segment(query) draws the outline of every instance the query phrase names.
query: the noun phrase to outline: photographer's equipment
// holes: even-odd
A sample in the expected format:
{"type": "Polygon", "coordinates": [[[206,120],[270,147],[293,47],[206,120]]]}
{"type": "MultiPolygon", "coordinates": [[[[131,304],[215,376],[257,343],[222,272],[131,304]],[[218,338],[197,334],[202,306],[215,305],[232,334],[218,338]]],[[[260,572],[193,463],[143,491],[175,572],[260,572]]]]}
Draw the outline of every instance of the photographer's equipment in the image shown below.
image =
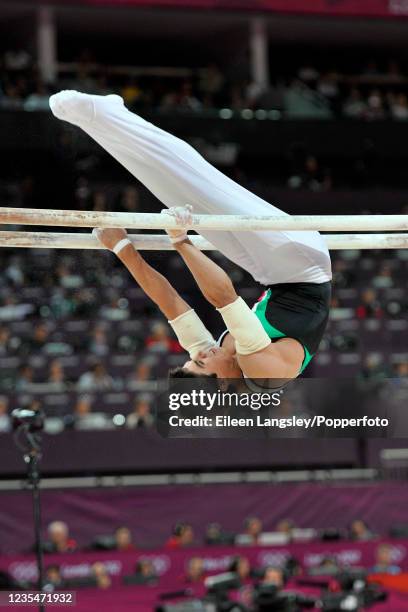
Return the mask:
{"type": "Polygon", "coordinates": [[[300,593],[288,591],[282,591],[276,585],[261,584],[256,589],[254,599],[257,612],[296,612],[301,609],[309,609],[314,608],[318,600],[313,597],[306,596],[300,593]]]}
{"type": "MultiPolygon", "coordinates": [[[[43,552],[43,546],[41,530],[41,518],[40,481],[39,462],[41,458],[41,432],[44,427],[45,415],[41,410],[25,409],[16,409],[11,412],[14,434],[14,439],[17,446],[23,453],[23,457],[27,467],[27,483],[32,492],[34,524],[34,537],[38,574],[37,587],[39,592],[43,591],[44,581],[43,552]]],[[[44,612],[45,608],[41,602],[38,608],[40,612],[44,612]]]]}
{"type": "Polygon", "coordinates": [[[239,588],[241,585],[239,578],[235,572],[227,572],[219,575],[207,577],[204,582],[205,587],[206,587],[209,594],[217,594],[224,593],[230,590],[239,588]]]}
{"type": "Polygon", "coordinates": [[[340,531],[339,529],[333,528],[327,528],[329,529],[322,530],[320,533],[320,537],[321,541],[337,541],[345,538],[345,534],[340,531]]]}
{"type": "MultiPolygon", "coordinates": [[[[149,585],[153,586],[158,584],[158,580],[157,576],[144,576],[139,574],[135,574],[131,575],[126,575],[122,577],[122,583],[127,586],[149,585]]],[[[185,593],[183,590],[182,594],[185,595],[185,593]]]]}
{"type": "Polygon", "coordinates": [[[115,538],[111,535],[102,535],[94,538],[89,549],[94,550],[114,550],[116,546],[115,538]]]}
{"type": "Polygon", "coordinates": [[[389,536],[392,538],[399,538],[403,539],[408,538],[408,524],[402,524],[398,525],[395,525],[389,529],[389,536]]]}

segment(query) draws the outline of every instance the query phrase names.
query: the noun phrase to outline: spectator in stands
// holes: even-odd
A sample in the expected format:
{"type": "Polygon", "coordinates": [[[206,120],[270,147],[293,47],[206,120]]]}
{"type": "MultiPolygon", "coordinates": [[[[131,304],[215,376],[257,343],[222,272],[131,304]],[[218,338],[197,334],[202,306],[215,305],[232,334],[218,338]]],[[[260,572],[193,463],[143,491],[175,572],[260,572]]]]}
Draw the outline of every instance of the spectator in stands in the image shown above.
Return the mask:
{"type": "Polygon", "coordinates": [[[316,192],[329,191],[332,187],[332,183],[329,171],[326,169],[322,169],[316,157],[312,155],[308,155],[305,160],[303,169],[298,173],[291,176],[288,181],[288,186],[292,189],[307,189],[316,192]]]}
{"type": "Polygon", "coordinates": [[[378,299],[376,291],[373,289],[369,288],[364,290],[361,294],[360,298],[360,302],[356,309],[356,315],[358,319],[377,318],[382,318],[384,313],[383,308],[381,304],[378,299]]]}
{"type": "Polygon", "coordinates": [[[220,523],[212,523],[207,526],[205,536],[205,543],[208,545],[216,545],[222,543],[222,529],[220,523]]]}
{"type": "Polygon", "coordinates": [[[180,90],[180,107],[185,109],[189,111],[194,111],[196,112],[202,110],[202,103],[195,94],[192,81],[187,79],[182,84],[180,90]]]}
{"type": "Polygon", "coordinates": [[[365,381],[370,386],[373,382],[376,388],[379,383],[380,385],[379,389],[384,381],[392,376],[392,371],[388,364],[384,362],[384,359],[382,355],[376,352],[367,354],[364,358],[359,377],[361,381],[365,381]]]}
{"type": "Polygon", "coordinates": [[[83,430],[91,430],[112,429],[113,427],[112,419],[106,413],[99,411],[92,412],[93,399],[89,396],[80,396],[74,408],[74,424],[76,429],[83,430]]]}
{"type": "Polygon", "coordinates": [[[75,206],[78,210],[84,210],[88,207],[88,203],[91,196],[92,191],[88,179],[83,176],[78,178],[75,189],[75,197],[76,201],[75,206]]]}
{"type": "Polygon", "coordinates": [[[207,525],[205,536],[205,544],[210,545],[229,545],[234,544],[235,536],[232,534],[225,533],[219,523],[211,523],[207,525]]]}
{"type": "Polygon", "coordinates": [[[96,579],[97,587],[104,590],[110,588],[112,584],[112,582],[106,567],[102,562],[97,562],[92,565],[92,573],[95,579],[96,579]]]}
{"type": "Polygon", "coordinates": [[[102,190],[95,190],[92,195],[92,211],[103,212],[109,209],[108,205],[108,201],[106,191],[102,190]]]}
{"type": "Polygon", "coordinates": [[[10,284],[15,287],[20,287],[24,285],[26,281],[26,279],[23,268],[24,268],[24,264],[22,258],[15,256],[10,259],[4,271],[5,277],[10,284]]]}
{"type": "Polygon", "coordinates": [[[146,338],[145,343],[146,348],[153,352],[161,352],[168,353],[166,352],[176,353],[181,352],[181,348],[178,342],[170,336],[169,327],[162,322],[157,322],[152,325],[151,334],[146,338]]]}
{"type": "Polygon", "coordinates": [[[201,583],[204,578],[204,560],[200,557],[191,557],[188,562],[185,579],[186,582],[191,583],[201,583]]]}
{"type": "Polygon", "coordinates": [[[398,363],[395,368],[395,376],[398,378],[408,378],[408,360],[404,362],[398,363]]]}
{"type": "Polygon", "coordinates": [[[75,299],[73,307],[73,310],[75,317],[85,319],[90,319],[93,315],[98,305],[98,299],[96,293],[96,291],[90,288],[83,288],[75,292],[75,299]]]}
{"type": "Polygon", "coordinates": [[[286,559],[282,569],[286,580],[300,576],[303,574],[303,569],[302,564],[299,559],[292,555],[285,558],[286,559]]]}
{"type": "Polygon", "coordinates": [[[361,92],[358,88],[353,88],[350,92],[349,96],[345,101],[343,105],[343,113],[345,117],[352,119],[363,119],[367,111],[367,104],[363,98],[361,92]]]}
{"type": "Polygon", "coordinates": [[[386,263],[383,263],[380,268],[377,275],[376,274],[372,280],[372,285],[377,289],[391,288],[394,284],[392,273],[392,269],[390,265],[386,263]]]}
{"type": "Polygon", "coordinates": [[[349,532],[349,536],[351,540],[360,541],[364,541],[372,539],[375,537],[375,534],[371,531],[366,523],[361,519],[355,519],[350,525],[349,532]]]}
{"type": "Polygon", "coordinates": [[[72,552],[77,549],[77,544],[74,539],[70,538],[68,525],[62,521],[54,521],[48,525],[47,531],[48,533],[48,540],[44,544],[44,552],[49,553],[61,553],[72,552]]]}
{"type": "Polygon", "coordinates": [[[351,268],[349,263],[343,260],[338,258],[333,261],[333,281],[337,289],[338,288],[348,288],[354,284],[355,280],[355,274],[351,268]]]}
{"type": "Polygon", "coordinates": [[[81,288],[84,284],[84,279],[82,275],[77,271],[73,271],[71,268],[74,263],[67,258],[57,266],[56,273],[57,280],[60,286],[68,290],[73,289],[77,289],[81,288]]]}
{"type": "Polygon", "coordinates": [[[148,428],[152,427],[154,424],[154,417],[151,412],[151,402],[152,398],[149,394],[144,394],[136,398],[134,405],[133,412],[128,415],[126,421],[126,426],[132,429],[137,427],[148,428]]]}
{"type": "Polygon", "coordinates": [[[281,568],[269,566],[265,568],[264,574],[262,580],[262,585],[272,585],[280,589],[284,587],[285,582],[283,570],[281,568]]]}
{"type": "Polygon", "coordinates": [[[336,558],[336,557],[328,555],[329,556],[324,556],[316,568],[313,568],[313,574],[318,575],[316,574],[323,575],[333,575],[337,573],[341,568],[341,567],[336,558]]]}
{"type": "Polygon", "coordinates": [[[331,321],[349,319],[353,316],[353,308],[348,308],[342,307],[339,298],[336,296],[332,296],[331,300],[330,313],[329,317],[331,321]]]}
{"type": "Polygon", "coordinates": [[[206,68],[202,70],[199,83],[199,87],[205,107],[212,108],[220,102],[221,93],[223,88],[225,79],[221,71],[215,63],[210,63],[206,68]]]}
{"type": "Polygon", "coordinates": [[[274,531],[287,535],[290,540],[292,537],[293,531],[295,527],[295,524],[291,519],[285,518],[279,521],[276,526],[274,530],[274,531]]]}
{"type": "Polygon", "coordinates": [[[88,395],[81,395],[77,400],[74,409],[74,415],[76,418],[78,420],[87,415],[91,412],[93,403],[93,398],[88,395]]]}
{"type": "Polygon", "coordinates": [[[47,382],[50,391],[55,392],[65,392],[67,385],[67,383],[63,366],[59,360],[56,359],[51,361],[49,368],[48,378],[47,382]]]}
{"type": "Polygon", "coordinates": [[[103,306],[100,311],[100,317],[109,321],[120,321],[127,320],[130,315],[129,304],[127,299],[117,295],[113,295],[108,306],[103,306]]]}
{"type": "Polygon", "coordinates": [[[16,321],[25,319],[27,315],[32,314],[35,310],[35,306],[31,303],[26,303],[18,301],[15,295],[8,293],[4,298],[1,303],[0,310],[0,321],[16,321]]]}
{"type": "Polygon", "coordinates": [[[13,83],[7,82],[4,87],[4,94],[0,98],[0,108],[6,110],[18,110],[22,108],[23,102],[23,96],[20,89],[13,83]]]}
{"type": "Polygon", "coordinates": [[[76,305],[76,297],[69,295],[66,290],[60,287],[54,287],[51,294],[51,298],[48,305],[51,310],[52,316],[57,319],[65,318],[75,311],[76,305]]]}
{"type": "Polygon", "coordinates": [[[90,73],[87,63],[79,63],[77,71],[72,84],[72,88],[88,93],[94,93],[97,87],[97,83],[94,77],[90,73]]]}
{"type": "Polygon", "coordinates": [[[13,341],[11,334],[10,329],[6,327],[0,326],[0,356],[8,356],[14,352],[13,341]]]}
{"type": "Polygon", "coordinates": [[[114,389],[115,385],[114,379],[108,374],[104,365],[100,362],[94,364],[90,370],[86,372],[79,378],[78,385],[78,391],[83,392],[108,391],[114,389]]]}
{"type": "Polygon", "coordinates": [[[408,98],[406,94],[401,93],[396,96],[392,96],[390,102],[391,114],[393,118],[397,120],[404,121],[408,120],[408,98]]]}
{"type": "Polygon", "coordinates": [[[4,67],[6,71],[17,73],[28,70],[32,64],[32,58],[30,54],[27,49],[21,48],[14,48],[6,51],[3,58],[4,62],[4,67]]]}
{"type": "Polygon", "coordinates": [[[115,549],[121,551],[131,551],[136,549],[136,548],[132,541],[132,536],[131,532],[129,528],[125,526],[119,526],[115,531],[114,537],[115,539],[115,549]]]}
{"type": "Polygon", "coordinates": [[[190,547],[194,542],[194,533],[192,525],[188,523],[184,522],[180,522],[175,525],[173,529],[173,533],[166,543],[166,547],[172,549],[190,547]]]}
{"type": "Polygon", "coordinates": [[[98,326],[92,331],[88,346],[88,351],[92,354],[100,358],[104,357],[109,354],[111,349],[106,331],[102,326],[98,326]]]}
{"type": "Polygon", "coordinates": [[[320,74],[316,67],[310,64],[305,64],[300,67],[297,73],[297,77],[305,83],[311,85],[315,84],[319,78],[320,74]]]}
{"type": "Polygon", "coordinates": [[[136,578],[136,581],[132,581],[132,584],[149,584],[153,585],[158,583],[158,577],[154,567],[151,561],[147,559],[140,559],[136,564],[135,568],[135,572],[131,578],[136,578]]]}
{"type": "Polygon", "coordinates": [[[4,396],[0,396],[0,433],[8,433],[11,429],[11,418],[8,412],[8,398],[4,396]]]}
{"type": "Polygon", "coordinates": [[[384,99],[383,95],[379,89],[375,89],[370,92],[367,101],[367,108],[365,114],[365,118],[369,120],[380,120],[384,119],[386,115],[384,108],[384,99]]]}
{"type": "Polygon", "coordinates": [[[154,362],[151,358],[147,358],[140,361],[127,379],[126,384],[129,391],[154,391],[157,386],[152,367],[154,362]]]}
{"type": "Polygon", "coordinates": [[[193,86],[191,80],[185,80],[181,85],[178,91],[176,92],[166,94],[163,99],[161,105],[164,110],[184,110],[197,112],[202,108],[202,104],[195,95],[193,91],[193,86]]]}
{"type": "Polygon", "coordinates": [[[394,575],[401,573],[401,568],[393,562],[393,547],[388,544],[382,544],[378,546],[376,553],[376,563],[371,571],[374,573],[382,573],[394,575]]]}
{"type": "Polygon", "coordinates": [[[118,207],[120,212],[127,212],[132,213],[139,212],[139,192],[137,188],[132,185],[127,185],[123,190],[118,207]]]}
{"type": "Polygon", "coordinates": [[[249,544],[253,545],[257,544],[262,533],[263,526],[261,520],[257,517],[253,516],[247,518],[244,523],[245,529],[244,534],[249,544]]]}
{"type": "Polygon", "coordinates": [[[29,94],[25,100],[24,105],[24,110],[29,111],[36,111],[40,110],[49,111],[49,99],[50,93],[47,88],[45,84],[39,79],[33,92],[29,94]]]}
{"type": "Polygon", "coordinates": [[[35,354],[44,350],[50,341],[51,332],[50,329],[46,323],[38,323],[34,328],[33,334],[31,338],[28,342],[29,351],[35,354]]]}
{"type": "Polygon", "coordinates": [[[61,573],[60,566],[55,564],[54,564],[47,567],[45,573],[45,581],[44,590],[48,592],[48,591],[52,591],[64,588],[64,582],[61,573]]]}
{"type": "Polygon", "coordinates": [[[335,101],[339,95],[339,86],[338,82],[339,78],[336,72],[328,72],[320,75],[317,84],[317,91],[331,102],[332,109],[335,105],[335,101]]]}
{"type": "Polygon", "coordinates": [[[25,365],[20,366],[15,382],[15,391],[29,391],[34,383],[34,372],[33,368],[29,365],[25,364],[25,365]]]}
{"type": "Polygon", "coordinates": [[[284,99],[285,113],[288,118],[295,119],[331,119],[333,114],[330,108],[330,104],[327,98],[311,88],[307,86],[302,82],[293,78],[286,88],[284,95],[284,99]]]}
{"type": "Polygon", "coordinates": [[[229,571],[235,573],[241,582],[244,583],[250,579],[251,575],[251,567],[249,562],[247,558],[243,556],[239,555],[239,556],[234,557],[229,567],[229,571]]]}
{"type": "Polygon", "coordinates": [[[131,77],[122,89],[121,91],[121,95],[123,98],[126,106],[131,106],[141,101],[142,97],[142,90],[137,81],[134,77],[131,77]]]}

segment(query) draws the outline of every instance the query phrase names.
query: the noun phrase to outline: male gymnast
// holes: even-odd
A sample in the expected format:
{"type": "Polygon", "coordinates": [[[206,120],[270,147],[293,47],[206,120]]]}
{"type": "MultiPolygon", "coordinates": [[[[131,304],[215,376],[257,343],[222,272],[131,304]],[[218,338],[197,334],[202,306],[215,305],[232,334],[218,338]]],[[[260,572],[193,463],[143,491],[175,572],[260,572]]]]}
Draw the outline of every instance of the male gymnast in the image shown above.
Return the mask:
{"type": "Polygon", "coordinates": [[[71,91],[63,91],[50,97],[50,107],[55,116],[80,127],[146,186],[169,209],[162,212],[173,215],[184,229],[168,230],[172,243],[187,265],[204,297],[218,310],[226,325],[226,330],[217,342],[196,314],[162,275],[148,265],[131,243],[124,229],[94,229],[101,243],[116,254],[144,291],[157,305],[168,320],[183,348],[189,353],[190,359],[170,375],[177,376],[207,375],[227,379],[245,378],[290,380],[302,373],[315,354],[327,324],[331,292],[331,264],[328,249],[321,235],[314,231],[210,231],[194,228],[215,246],[223,255],[248,272],[263,289],[261,297],[252,309],[238,296],[228,274],[189,241],[186,230],[191,224],[191,213],[203,214],[260,215],[288,216],[284,212],[253,194],[214,168],[187,143],[164,131],[126,109],[122,98],[116,95],[100,96],[71,91]]]}

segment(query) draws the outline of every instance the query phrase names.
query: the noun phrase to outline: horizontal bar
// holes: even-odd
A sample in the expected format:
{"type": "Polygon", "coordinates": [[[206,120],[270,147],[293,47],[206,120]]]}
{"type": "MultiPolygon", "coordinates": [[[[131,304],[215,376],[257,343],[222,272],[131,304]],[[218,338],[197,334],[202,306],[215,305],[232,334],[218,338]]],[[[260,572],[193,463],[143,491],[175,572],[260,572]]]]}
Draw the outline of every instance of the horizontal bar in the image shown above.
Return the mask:
{"type": "MultiPolygon", "coordinates": [[[[408,230],[408,215],[354,215],[324,216],[291,216],[287,215],[277,216],[225,215],[194,215],[191,227],[197,230],[252,231],[275,230],[289,231],[298,230],[337,231],[395,231],[408,230]]],[[[0,212],[0,224],[82,227],[121,227],[131,229],[171,229],[179,227],[175,220],[171,216],[152,213],[131,213],[63,210],[52,210],[13,208],[1,207],[0,212]]]]}
{"type": "MultiPolygon", "coordinates": [[[[92,234],[84,233],[21,232],[16,231],[1,231],[0,236],[0,247],[19,248],[77,249],[84,250],[94,249],[95,250],[104,248],[92,234]]],[[[330,250],[361,249],[403,249],[408,248],[408,233],[406,234],[330,234],[323,236],[330,250]]],[[[164,235],[130,234],[131,240],[137,250],[161,250],[165,251],[174,249],[168,237],[164,235]]],[[[217,250],[212,244],[200,236],[191,235],[189,239],[201,250],[217,250]]]]}

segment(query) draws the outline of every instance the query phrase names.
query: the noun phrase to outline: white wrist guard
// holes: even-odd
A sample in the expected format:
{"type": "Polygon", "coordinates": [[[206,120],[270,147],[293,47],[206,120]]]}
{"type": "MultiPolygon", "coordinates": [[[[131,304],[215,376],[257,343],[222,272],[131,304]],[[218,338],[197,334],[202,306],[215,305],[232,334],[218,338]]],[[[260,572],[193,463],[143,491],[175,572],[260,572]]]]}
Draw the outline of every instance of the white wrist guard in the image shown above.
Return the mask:
{"type": "Polygon", "coordinates": [[[182,314],[172,321],[168,321],[175,333],[181,346],[187,351],[189,352],[191,359],[195,359],[200,351],[207,350],[217,344],[211,333],[206,328],[194,310],[192,309],[182,314]]]}
{"type": "Polygon", "coordinates": [[[128,244],[131,244],[131,242],[128,238],[124,238],[118,242],[113,249],[113,254],[114,252],[117,256],[128,244]]]}
{"type": "Polygon", "coordinates": [[[272,342],[256,315],[248,306],[240,296],[234,302],[224,307],[217,309],[220,313],[228,329],[235,341],[236,352],[241,355],[248,355],[259,351],[267,347],[272,342]]]}
{"type": "Polygon", "coordinates": [[[188,236],[186,231],[183,232],[177,235],[172,235],[172,233],[168,232],[167,232],[169,237],[172,244],[176,244],[183,241],[187,239],[188,236]]]}

